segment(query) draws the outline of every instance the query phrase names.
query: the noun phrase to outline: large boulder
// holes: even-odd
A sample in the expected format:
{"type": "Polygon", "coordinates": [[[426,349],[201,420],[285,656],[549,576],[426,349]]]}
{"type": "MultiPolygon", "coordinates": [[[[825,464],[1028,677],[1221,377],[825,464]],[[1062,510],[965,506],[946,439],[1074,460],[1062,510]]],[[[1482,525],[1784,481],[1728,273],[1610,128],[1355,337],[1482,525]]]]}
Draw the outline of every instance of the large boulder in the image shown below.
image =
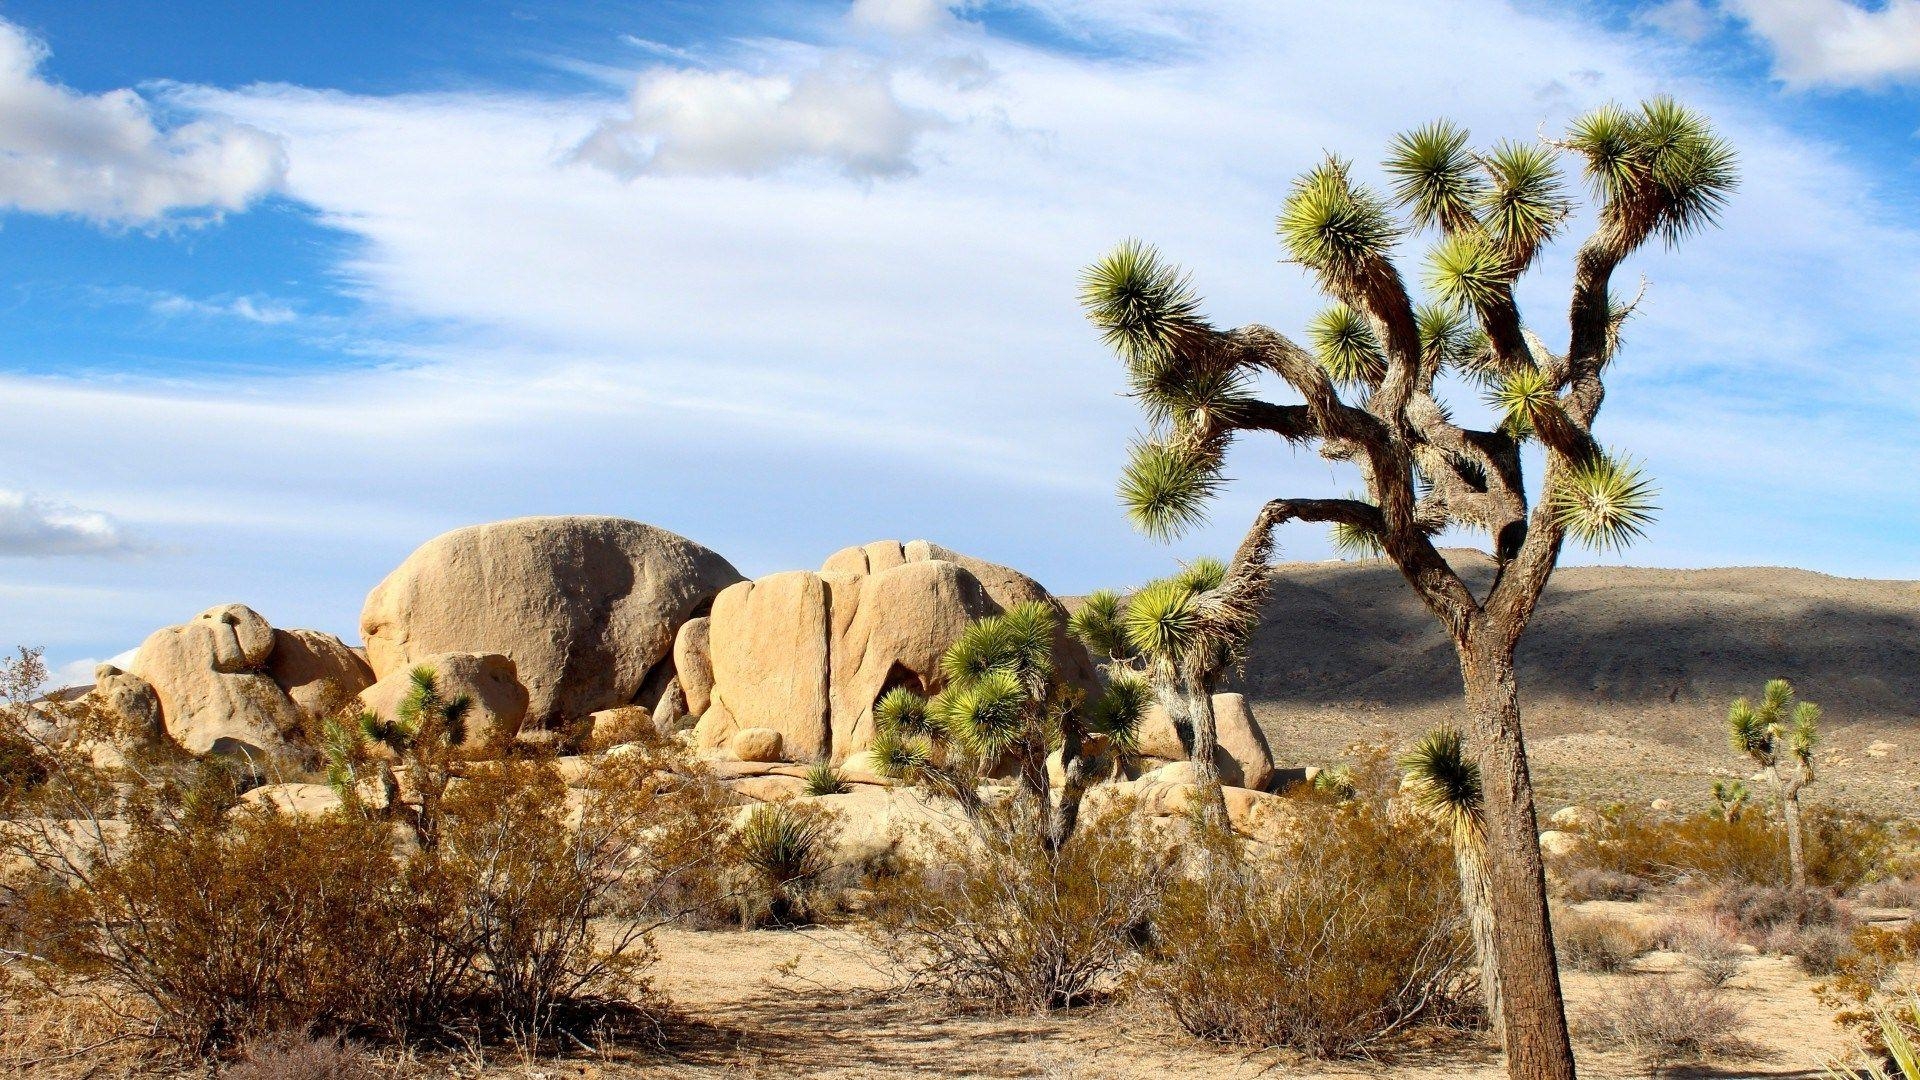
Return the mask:
{"type": "Polygon", "coordinates": [[[268,674],[306,716],[317,721],[334,714],[350,704],[375,681],[372,670],[360,655],[335,636],[314,630],[276,630],[272,631],[273,645],[267,666],[268,674]]]}
{"type": "Polygon", "coordinates": [[[567,516],[525,518],[459,529],[435,538],[414,552],[369,594],[360,619],[372,672],[382,680],[430,655],[452,652],[501,654],[512,659],[529,697],[529,724],[551,728],[598,711],[632,703],[654,669],[670,658],[677,629],[742,576],[723,557],[700,545],[650,525],[612,517],[567,516]]]}
{"type": "MultiPolygon", "coordinates": [[[[1043,587],[1021,573],[919,540],[906,544],[888,540],[845,549],[830,557],[819,572],[791,571],[732,586],[715,601],[707,626],[684,633],[675,648],[691,701],[696,689],[707,689],[708,705],[695,731],[701,747],[718,751],[742,728],[765,727],[781,733],[789,760],[841,762],[869,746],[873,736],[872,705],[884,691],[900,685],[931,693],[940,687],[939,659],[969,622],[1031,600],[1059,606],[1043,587]],[[691,673],[711,669],[710,689],[691,673]]],[[[1096,677],[1087,651],[1061,632],[1055,659],[1067,679],[1092,687],[1096,677]]]]}
{"type": "Polygon", "coordinates": [[[411,667],[393,672],[363,690],[358,697],[363,708],[386,720],[393,720],[412,687],[412,672],[415,667],[429,667],[435,674],[435,688],[445,701],[465,695],[472,701],[464,720],[465,734],[461,747],[476,755],[498,755],[513,741],[528,716],[529,693],[517,679],[514,661],[500,654],[444,653],[424,657],[411,667]]]}
{"type": "Polygon", "coordinates": [[[162,705],[154,687],[144,679],[110,664],[96,666],[94,685],[87,697],[112,718],[116,736],[132,742],[148,742],[165,736],[162,705]]]}
{"type": "Polygon", "coordinates": [[[714,677],[711,663],[710,618],[705,615],[686,620],[676,634],[673,655],[678,681],[682,691],[687,712],[696,717],[705,713],[710,706],[714,677]]]}
{"type": "MultiPolygon", "coordinates": [[[[1243,695],[1236,693],[1213,694],[1217,740],[1214,762],[1224,784],[1258,790],[1266,790],[1275,778],[1275,766],[1263,732],[1251,712],[1243,695]]],[[[1182,760],[1188,755],[1167,712],[1156,704],[1149,708],[1141,723],[1139,734],[1140,752],[1149,759],[1182,760]]]]}
{"type": "Polygon", "coordinates": [[[185,624],[162,628],[148,637],[139,648],[132,672],[151,686],[159,700],[165,732],[190,753],[224,752],[256,760],[288,751],[299,742],[305,718],[297,706],[264,669],[274,645],[273,629],[256,613],[242,605],[227,605],[207,610],[185,624]]]}

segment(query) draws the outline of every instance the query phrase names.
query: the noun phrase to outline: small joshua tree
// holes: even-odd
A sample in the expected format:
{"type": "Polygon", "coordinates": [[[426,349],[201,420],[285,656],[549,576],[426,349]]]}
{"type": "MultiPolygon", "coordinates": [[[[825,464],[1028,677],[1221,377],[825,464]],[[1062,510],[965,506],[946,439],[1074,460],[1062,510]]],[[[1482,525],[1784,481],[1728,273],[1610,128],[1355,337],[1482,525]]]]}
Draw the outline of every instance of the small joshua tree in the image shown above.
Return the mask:
{"type": "Polygon", "coordinates": [[[1016,813],[1028,816],[1042,833],[1045,850],[1057,853],[1076,829],[1084,791],[1099,776],[1106,757],[1084,752],[1090,735],[1110,747],[1132,747],[1149,692],[1141,680],[1125,673],[1110,676],[1095,695],[1060,678],[1052,657],[1061,624],[1052,606],[1034,601],[971,623],[941,660],[946,687],[930,700],[903,687],[890,690],[875,705],[876,737],[870,753],[883,774],[911,781],[952,798],[978,823],[986,809],[977,785],[985,771],[1002,760],[1011,760],[1017,775],[1016,813]],[[1053,746],[1060,748],[1065,783],[1056,803],[1050,786],[1047,759],[1053,746]]]}
{"type": "Polygon", "coordinates": [[[1256,624],[1260,604],[1265,598],[1264,552],[1248,555],[1251,571],[1234,574],[1229,566],[1213,559],[1198,559],[1175,575],[1149,583],[1122,601],[1115,593],[1094,594],[1072,620],[1072,630],[1093,649],[1106,655],[1108,671],[1144,672],[1157,700],[1172,722],[1197,775],[1204,816],[1210,827],[1225,828],[1227,823],[1224,795],[1216,762],[1218,736],[1212,696],[1229,669],[1238,662],[1256,624]]]}
{"type": "Polygon", "coordinates": [[[1448,831],[1460,882],[1463,906],[1469,919],[1491,1026],[1496,1036],[1504,1041],[1503,1008],[1496,948],[1493,898],[1487,870],[1481,773],[1478,764],[1467,754],[1461,734],[1456,729],[1442,727],[1426,735],[1399,763],[1416,807],[1448,831]]]}
{"type": "Polygon", "coordinates": [[[1750,789],[1744,781],[1716,780],[1712,786],[1712,796],[1715,802],[1714,815],[1725,822],[1733,823],[1739,820],[1750,798],[1750,789]]]}
{"type": "Polygon", "coordinates": [[[1329,524],[1345,549],[1374,551],[1395,565],[1452,639],[1485,784],[1485,825],[1498,924],[1510,1076],[1527,1080],[1573,1080],[1574,1064],[1553,945],[1512,659],[1568,537],[1606,551],[1640,536],[1653,511],[1651,485],[1631,461],[1599,444],[1593,429],[1631,308],[1610,289],[1616,268],[1652,239],[1672,244],[1713,223],[1736,181],[1735,155],[1703,118],[1665,97],[1629,110],[1609,105],[1579,118],[1560,141],[1471,149],[1466,132],[1443,120],[1397,137],[1384,164],[1394,186],[1389,198],[1357,181],[1348,162],[1332,156],[1296,180],[1277,221],[1282,246],[1333,303],[1308,326],[1310,349],[1261,324],[1223,330],[1208,320],[1187,275],[1145,244],[1129,241],[1086,270],[1082,300],[1091,320],[1120,355],[1152,430],[1133,450],[1120,490],[1138,527],[1168,538],[1200,522],[1223,483],[1226,448],[1242,432],[1267,432],[1358,468],[1362,497],[1271,500],[1258,513],[1241,548],[1265,551],[1266,535],[1285,522],[1329,524]],[[1565,350],[1556,352],[1521,316],[1514,285],[1571,215],[1556,159],[1561,151],[1579,158],[1598,202],[1597,228],[1575,254],[1565,350]],[[1476,595],[1434,543],[1453,527],[1484,532],[1497,568],[1489,587],[1476,595]],[[1486,431],[1465,427],[1442,401],[1446,387],[1482,385],[1499,421],[1486,431]],[[1394,259],[1397,244],[1424,229],[1435,236],[1424,277],[1430,299],[1419,302],[1394,259]],[[1522,448],[1528,442],[1545,452],[1538,505],[1525,484],[1522,448]],[[1262,376],[1275,376],[1301,397],[1298,404],[1265,401],[1254,392],[1262,376]]]}
{"type": "Polygon", "coordinates": [[[1797,892],[1805,889],[1806,875],[1799,799],[1801,791],[1816,781],[1813,752],[1818,740],[1819,707],[1811,702],[1795,703],[1793,686],[1785,678],[1768,681],[1757,708],[1744,697],[1736,700],[1729,710],[1728,726],[1732,748],[1755,761],[1774,786],[1784,820],[1788,843],[1790,887],[1797,892]]]}
{"type": "Polygon", "coordinates": [[[348,807],[359,807],[358,780],[370,765],[379,777],[383,795],[382,812],[408,821],[423,849],[433,850],[440,835],[441,806],[453,775],[457,748],[465,739],[465,720],[473,702],[466,694],[447,699],[438,688],[434,669],[421,665],[410,672],[411,686],[390,722],[370,711],[361,713],[349,723],[330,718],[322,731],[330,784],[348,807]],[[403,800],[394,765],[395,758],[404,763],[418,804],[410,808],[403,800]],[[375,757],[376,745],[390,752],[375,757]]]}

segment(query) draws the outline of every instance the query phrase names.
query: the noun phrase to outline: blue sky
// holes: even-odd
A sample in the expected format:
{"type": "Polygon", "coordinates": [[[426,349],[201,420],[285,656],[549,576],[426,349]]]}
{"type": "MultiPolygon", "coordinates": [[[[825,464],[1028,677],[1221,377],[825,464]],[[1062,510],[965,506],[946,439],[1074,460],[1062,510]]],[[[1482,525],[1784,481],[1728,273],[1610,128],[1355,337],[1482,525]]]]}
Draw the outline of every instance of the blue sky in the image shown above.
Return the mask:
{"type": "MultiPolygon", "coordinates": [[[[1547,134],[1592,104],[1671,91],[1708,112],[1741,149],[1747,179],[1718,232],[1635,260],[1649,287],[1602,417],[1602,438],[1645,459],[1663,487],[1661,523],[1620,561],[1660,565],[1786,564],[1857,576],[1920,578],[1920,301],[1920,0],[1674,0],[1640,5],[1533,0],[1377,0],[1330,5],[1256,0],[779,3],[0,3],[0,641],[39,645],[74,672],[214,603],[243,600],[281,626],[316,626],[351,638],[364,593],[414,546],[448,527],[528,513],[614,513],[651,521],[709,544],[751,574],[817,564],[835,548],[886,536],[930,539],[1025,568],[1061,592],[1137,582],[1184,556],[1226,550],[1260,499],[1347,491],[1355,478],[1307,454],[1253,442],[1236,451],[1214,524],[1168,549],[1131,534],[1111,492],[1136,415],[1073,301],[1075,271],[1121,237],[1142,235],[1191,268],[1217,320],[1297,329],[1318,304],[1298,269],[1279,263],[1270,223],[1288,179],[1331,148],[1369,165],[1392,132],[1448,114],[1486,140],[1547,134]]],[[[1521,293],[1551,341],[1579,219],[1521,293]]],[[[1324,536],[1296,529],[1282,538],[1288,558],[1327,558],[1324,536]]]]}

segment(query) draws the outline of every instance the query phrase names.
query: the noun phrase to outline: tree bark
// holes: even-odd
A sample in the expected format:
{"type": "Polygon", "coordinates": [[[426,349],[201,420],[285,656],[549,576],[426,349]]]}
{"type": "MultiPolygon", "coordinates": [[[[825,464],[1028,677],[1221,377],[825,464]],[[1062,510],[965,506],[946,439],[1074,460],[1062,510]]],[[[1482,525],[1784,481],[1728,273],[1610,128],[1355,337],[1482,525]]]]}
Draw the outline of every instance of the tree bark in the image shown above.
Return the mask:
{"type": "Polygon", "coordinates": [[[1514,1080],[1575,1080],[1575,1071],[1548,911],[1543,858],[1539,845],[1533,793],[1524,747],[1513,668],[1514,636],[1499,626],[1477,620],[1475,626],[1457,642],[1467,701],[1476,732],[1482,775],[1490,891],[1496,912],[1495,945],[1501,968],[1501,991],[1509,1076],[1514,1080]]]}
{"type": "Polygon", "coordinates": [[[1789,887],[1797,894],[1806,889],[1806,878],[1803,843],[1802,823],[1800,813],[1798,787],[1790,782],[1785,788],[1782,800],[1782,811],[1787,834],[1789,866],[1789,887]]]}
{"type": "Polygon", "coordinates": [[[1215,759],[1218,748],[1217,724],[1211,696],[1205,684],[1190,684],[1185,691],[1193,736],[1190,751],[1190,760],[1194,768],[1202,812],[1208,826],[1213,829],[1224,830],[1230,827],[1221,779],[1215,759]]]}

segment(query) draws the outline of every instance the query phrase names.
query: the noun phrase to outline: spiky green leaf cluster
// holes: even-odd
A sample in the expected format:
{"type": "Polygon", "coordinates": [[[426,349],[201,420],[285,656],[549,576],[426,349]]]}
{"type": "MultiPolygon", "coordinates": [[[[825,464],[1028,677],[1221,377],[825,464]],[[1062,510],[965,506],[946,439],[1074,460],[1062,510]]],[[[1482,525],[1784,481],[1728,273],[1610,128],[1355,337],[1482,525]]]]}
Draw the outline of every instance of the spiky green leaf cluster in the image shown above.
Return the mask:
{"type": "Polygon", "coordinates": [[[1557,393],[1548,374],[1537,368],[1521,368],[1506,373],[1486,394],[1486,403],[1501,417],[1503,429],[1515,434],[1530,433],[1534,428],[1536,420],[1544,411],[1557,406],[1557,393]]]}
{"type": "Polygon", "coordinates": [[[1390,145],[1384,167],[1394,179],[1393,193],[1396,204],[1408,210],[1415,224],[1452,230],[1473,225],[1475,210],[1485,195],[1487,183],[1468,144],[1468,133],[1444,118],[1397,136],[1390,145]]]}
{"type": "Polygon", "coordinates": [[[1131,238],[1082,271],[1080,301],[1090,321],[1099,329],[1108,345],[1116,349],[1130,363],[1154,360],[1176,350],[1181,342],[1205,330],[1198,295],[1193,291],[1187,274],[1161,257],[1156,247],[1131,238]]]}
{"type": "Polygon", "coordinates": [[[1480,351],[1485,347],[1485,335],[1458,307],[1431,303],[1419,305],[1415,310],[1416,327],[1425,363],[1435,371],[1452,370],[1469,371],[1478,364],[1480,351]]]}
{"type": "Polygon", "coordinates": [[[1654,502],[1658,491],[1635,462],[1597,453],[1586,460],[1569,466],[1558,475],[1548,495],[1550,513],[1567,536],[1596,551],[1620,551],[1643,536],[1659,506],[1654,502]]]}
{"type": "Polygon", "coordinates": [[[1386,361],[1375,334],[1364,316],[1346,304],[1336,304],[1318,313],[1307,325],[1306,333],[1322,366],[1336,383],[1352,386],[1370,386],[1378,383],[1386,372],[1386,361]]]}
{"type": "Polygon", "coordinates": [[[1385,549],[1377,533],[1371,530],[1345,522],[1336,522],[1330,528],[1329,541],[1338,557],[1349,559],[1370,559],[1384,556],[1385,549]]]}
{"type": "Polygon", "coordinates": [[[933,721],[946,736],[972,755],[988,761],[997,758],[1016,745],[1027,732],[1029,695],[1017,677],[1005,670],[990,670],[961,685],[950,686],[929,703],[933,721]]]}
{"type": "Polygon", "coordinates": [[[896,687],[884,693],[876,702],[873,710],[876,732],[907,738],[932,734],[934,730],[928,714],[928,703],[925,697],[906,687],[896,687]]]}
{"type": "Polygon", "coordinates": [[[1207,507],[1225,481],[1216,461],[1169,443],[1142,440],[1134,444],[1117,493],[1136,527],[1149,536],[1163,541],[1175,538],[1207,518],[1207,507]]]}
{"type": "Polygon", "coordinates": [[[1251,379],[1240,369],[1221,366],[1195,368],[1170,357],[1161,362],[1129,365],[1129,381],[1135,397],[1152,424],[1158,427],[1172,425],[1181,430],[1205,428],[1213,424],[1230,425],[1242,415],[1245,405],[1253,399],[1251,379]]]}
{"type": "Polygon", "coordinates": [[[1467,753],[1463,737],[1458,730],[1444,726],[1426,734],[1400,761],[1400,768],[1417,807],[1454,829],[1478,833],[1484,808],[1480,765],[1467,753]]]}
{"type": "Polygon", "coordinates": [[[1523,271],[1571,212],[1571,203],[1566,196],[1553,150],[1542,145],[1502,141],[1482,158],[1492,181],[1477,209],[1486,232],[1503,252],[1513,274],[1523,271]]]}
{"type": "Polygon", "coordinates": [[[1198,590],[1175,577],[1150,583],[1134,594],[1129,600],[1123,619],[1128,643],[1138,653],[1162,662],[1176,661],[1192,653],[1198,646],[1205,631],[1205,618],[1198,602],[1198,590]]]}
{"type": "Polygon", "coordinates": [[[1122,673],[1113,678],[1100,695],[1091,701],[1086,717],[1088,730],[1109,740],[1115,752],[1125,761],[1139,754],[1139,727],[1153,701],[1153,693],[1149,682],[1138,675],[1122,673]]]}
{"type": "Polygon", "coordinates": [[[1120,621],[1122,602],[1118,593],[1112,590],[1099,590],[1087,596],[1078,610],[1069,617],[1068,631],[1096,656],[1116,661],[1127,655],[1128,649],[1120,621]]]}
{"type": "Polygon", "coordinates": [[[1586,158],[1585,173],[1597,196],[1604,200],[1603,218],[1629,248],[1656,234],[1670,244],[1714,223],[1738,181],[1737,156],[1730,145],[1715,134],[1706,118],[1664,95],[1644,102],[1635,113],[1610,104],[1582,116],[1572,125],[1565,143],[1586,158]]]}
{"type": "Polygon", "coordinates": [[[942,673],[951,688],[965,688],[992,674],[1004,675],[1023,688],[1035,688],[1043,684],[1053,671],[1053,650],[1058,627],[1057,615],[1045,602],[1030,602],[1017,605],[1003,614],[979,619],[969,625],[941,659],[942,673]]]}
{"type": "Polygon", "coordinates": [[[1449,234],[1436,243],[1429,255],[1426,281],[1430,290],[1443,301],[1456,307],[1477,308],[1498,302],[1505,297],[1514,276],[1514,265],[1509,256],[1495,240],[1482,231],[1470,230],[1449,234]]]}
{"type": "Polygon", "coordinates": [[[1767,683],[1757,706],[1744,697],[1737,699],[1729,709],[1728,726],[1730,743],[1735,752],[1750,756],[1763,765],[1774,765],[1776,752],[1782,748],[1801,764],[1810,766],[1819,738],[1820,707],[1810,702],[1795,702],[1795,690],[1787,679],[1773,679],[1767,683]]]}
{"type": "Polygon", "coordinates": [[[1382,271],[1400,232],[1385,201],[1372,192],[1351,182],[1348,162],[1331,156],[1295,181],[1277,221],[1277,232],[1291,259],[1313,270],[1330,293],[1340,296],[1382,271]]]}

